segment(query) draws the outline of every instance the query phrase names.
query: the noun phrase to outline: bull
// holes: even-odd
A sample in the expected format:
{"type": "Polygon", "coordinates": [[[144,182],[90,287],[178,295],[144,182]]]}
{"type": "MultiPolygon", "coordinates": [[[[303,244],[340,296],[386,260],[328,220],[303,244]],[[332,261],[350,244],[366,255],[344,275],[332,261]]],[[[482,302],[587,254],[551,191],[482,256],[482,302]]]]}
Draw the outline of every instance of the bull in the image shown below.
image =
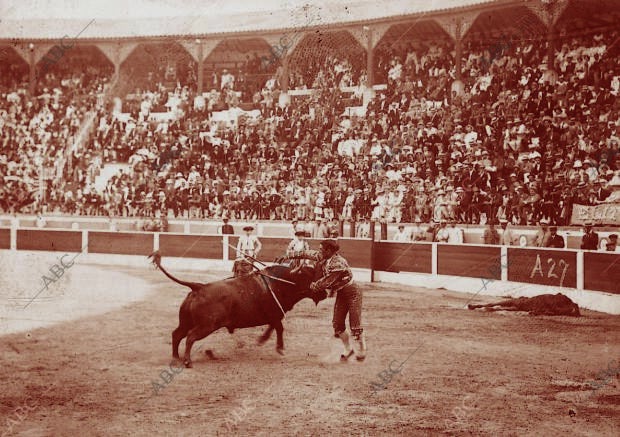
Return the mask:
{"type": "Polygon", "coordinates": [[[566,296],[560,293],[554,295],[550,294],[545,294],[533,297],[522,297],[509,299],[494,303],[474,305],[469,303],[468,308],[472,310],[479,308],[484,308],[490,311],[498,311],[502,310],[509,311],[527,311],[531,315],[562,315],[578,317],[580,316],[579,306],[566,296]]]}
{"type": "MultiPolygon", "coordinates": [[[[327,297],[326,291],[312,292],[309,287],[315,276],[315,269],[308,267],[294,270],[290,267],[282,265],[273,265],[247,275],[220,280],[206,284],[179,280],[165,270],[161,265],[161,254],[157,251],[148,256],[157,267],[170,279],[192,289],[181,305],[179,312],[179,325],[172,333],[172,354],[175,359],[179,359],[179,343],[185,338],[185,349],[183,362],[186,367],[192,367],[191,350],[194,343],[206,337],[223,326],[232,334],[235,329],[269,325],[259,339],[259,344],[264,344],[270,337],[275,328],[277,336],[277,351],[282,355],[284,349],[282,320],[285,313],[292,309],[296,303],[305,298],[311,298],[316,304],[327,297]]],[[[206,350],[207,355],[213,357],[212,351],[206,350]]]]}

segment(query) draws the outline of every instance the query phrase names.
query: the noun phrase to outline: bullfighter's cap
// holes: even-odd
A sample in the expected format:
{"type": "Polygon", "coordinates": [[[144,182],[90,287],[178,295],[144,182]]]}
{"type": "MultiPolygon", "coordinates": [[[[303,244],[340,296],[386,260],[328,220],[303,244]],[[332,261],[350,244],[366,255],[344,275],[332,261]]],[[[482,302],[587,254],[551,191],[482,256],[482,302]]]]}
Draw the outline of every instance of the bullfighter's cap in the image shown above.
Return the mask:
{"type": "Polygon", "coordinates": [[[618,239],[618,235],[616,234],[610,234],[608,238],[611,240],[616,240],[618,239]]]}
{"type": "Polygon", "coordinates": [[[299,230],[301,231],[296,231],[295,234],[295,236],[305,236],[305,231],[303,231],[299,230]]]}
{"type": "Polygon", "coordinates": [[[254,229],[254,227],[249,225],[244,227],[243,226],[243,231],[253,231],[254,229]]]}
{"type": "Polygon", "coordinates": [[[326,249],[328,249],[335,252],[339,250],[339,245],[337,241],[333,239],[326,239],[322,241],[321,241],[320,245],[324,247],[326,249]]]}

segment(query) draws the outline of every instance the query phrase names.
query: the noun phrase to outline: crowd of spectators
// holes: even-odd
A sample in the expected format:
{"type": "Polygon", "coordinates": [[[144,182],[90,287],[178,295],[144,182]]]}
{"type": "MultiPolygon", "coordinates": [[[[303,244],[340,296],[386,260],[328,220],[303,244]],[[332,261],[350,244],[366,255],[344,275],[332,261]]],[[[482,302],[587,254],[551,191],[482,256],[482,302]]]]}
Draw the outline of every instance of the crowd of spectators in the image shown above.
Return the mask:
{"type": "MultiPolygon", "coordinates": [[[[70,174],[65,175],[72,187],[51,187],[46,197],[48,210],[69,213],[137,216],[228,217],[242,219],[360,220],[480,223],[503,220],[515,224],[537,224],[542,218],[554,225],[569,224],[573,204],[593,205],[611,200],[620,168],[619,58],[606,53],[618,35],[617,31],[561,39],[555,58],[556,84],[543,82],[547,62],[545,41],[509,41],[491,56],[484,42],[463,52],[462,75],[465,91],[461,96],[450,89],[456,75],[453,48],[444,41],[404,45],[402,50],[386,50],[379,52],[377,78],[385,77],[387,89],[379,92],[357,116],[346,113],[341,86],[363,82],[365,73],[358,60],[326,55],[307,78],[307,70],[291,67],[289,79],[290,88],[313,86],[312,95],[295,99],[285,108],[278,107],[277,75],[269,79],[254,101],[260,104],[261,116],[254,120],[242,116],[233,124],[213,122],[209,116],[219,100],[208,101],[205,108],[194,109],[191,88],[178,86],[174,93],[178,102],[178,120],[148,122],[148,113],[171,98],[162,86],[138,94],[138,103],[131,108],[131,119],[119,119],[107,108],[99,110],[95,131],[84,150],[74,154],[70,174]],[[128,162],[127,169],[111,178],[102,192],[95,191],[88,169],[96,155],[100,165],[109,161],[128,162]]],[[[217,99],[239,84],[232,73],[224,72],[218,77],[217,99]],[[233,84],[223,76],[233,76],[233,84]]],[[[28,124],[39,111],[34,105],[23,119],[28,124]]],[[[228,108],[236,109],[237,102],[224,99],[228,108]]],[[[13,142],[5,144],[16,154],[19,147],[13,142]]],[[[66,114],[71,102],[58,107],[66,114]]]]}
{"type": "MultiPolygon", "coordinates": [[[[21,76],[9,75],[2,78],[0,100],[0,190],[0,208],[7,212],[18,212],[34,202],[41,205],[40,193],[45,191],[58,180],[56,176],[62,173],[66,146],[74,142],[84,119],[85,114],[96,106],[100,95],[107,80],[105,70],[88,63],[88,56],[77,54],[65,64],[59,62],[50,68],[39,78],[34,98],[28,95],[28,75],[22,70],[21,76]],[[76,66],[85,64],[90,66],[80,69],[76,66]]],[[[60,186],[67,188],[61,180],[60,186]]]]}

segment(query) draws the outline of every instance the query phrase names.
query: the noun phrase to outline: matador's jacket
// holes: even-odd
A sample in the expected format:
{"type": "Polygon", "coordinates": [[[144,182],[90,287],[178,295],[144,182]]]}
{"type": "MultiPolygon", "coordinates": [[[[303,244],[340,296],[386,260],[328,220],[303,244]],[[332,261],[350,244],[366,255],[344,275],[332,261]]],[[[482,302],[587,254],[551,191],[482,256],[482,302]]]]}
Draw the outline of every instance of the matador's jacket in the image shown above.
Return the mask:
{"type": "Polygon", "coordinates": [[[340,290],[353,283],[353,277],[352,272],[346,260],[342,256],[337,253],[333,254],[330,258],[322,259],[320,251],[311,250],[295,252],[290,258],[303,259],[309,259],[317,262],[317,268],[321,268],[323,276],[311,285],[312,291],[329,290],[331,295],[340,290]]]}

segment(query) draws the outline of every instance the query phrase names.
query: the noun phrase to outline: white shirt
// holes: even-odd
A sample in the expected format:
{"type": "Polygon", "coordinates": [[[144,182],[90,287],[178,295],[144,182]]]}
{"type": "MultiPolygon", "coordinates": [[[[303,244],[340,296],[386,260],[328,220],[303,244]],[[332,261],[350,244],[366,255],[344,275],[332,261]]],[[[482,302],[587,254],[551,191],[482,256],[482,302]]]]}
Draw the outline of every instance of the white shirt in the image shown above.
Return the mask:
{"type": "Polygon", "coordinates": [[[303,240],[296,236],[295,236],[291,242],[289,244],[287,248],[287,255],[290,255],[296,252],[302,251],[309,250],[309,246],[306,240],[303,240]]]}
{"type": "Polygon", "coordinates": [[[410,241],[409,233],[404,229],[401,232],[400,228],[396,233],[393,238],[394,241],[401,242],[405,242],[410,241]]]}
{"type": "Polygon", "coordinates": [[[448,228],[440,228],[438,232],[436,237],[438,242],[447,242],[449,238],[449,232],[450,232],[448,228]]]}
{"type": "Polygon", "coordinates": [[[256,257],[260,251],[263,246],[255,235],[242,235],[239,239],[237,246],[237,257],[241,257],[243,255],[248,255],[254,257],[256,257]]]}
{"type": "Polygon", "coordinates": [[[448,243],[453,244],[461,244],[464,242],[463,239],[463,232],[461,228],[455,227],[454,228],[450,227],[449,229],[448,227],[448,243]]]}

